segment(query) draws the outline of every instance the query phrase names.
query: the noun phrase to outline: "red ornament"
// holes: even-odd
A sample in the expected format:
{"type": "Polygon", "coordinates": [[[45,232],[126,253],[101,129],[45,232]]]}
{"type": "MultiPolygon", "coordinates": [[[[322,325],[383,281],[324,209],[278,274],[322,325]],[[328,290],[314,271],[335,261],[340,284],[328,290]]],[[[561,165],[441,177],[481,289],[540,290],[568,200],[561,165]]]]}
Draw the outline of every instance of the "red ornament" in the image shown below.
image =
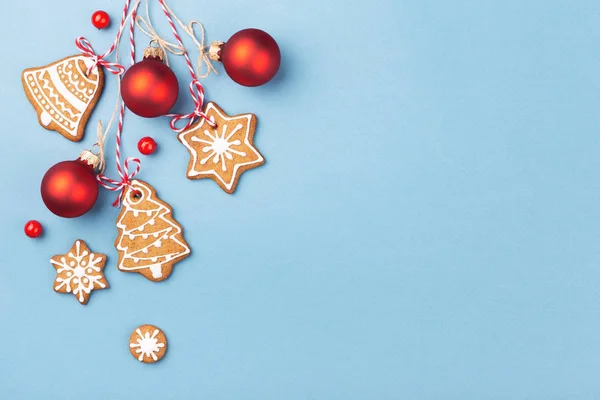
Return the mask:
{"type": "Polygon", "coordinates": [[[27,236],[31,238],[35,238],[39,237],[42,233],[43,229],[41,223],[35,220],[30,220],[25,224],[24,231],[27,236]]]}
{"type": "Polygon", "coordinates": [[[278,71],[281,60],[281,56],[279,47],[274,39],[267,33],[258,29],[245,29],[236,33],[225,44],[217,43],[213,44],[213,49],[211,49],[214,58],[215,51],[214,46],[220,47],[220,51],[216,50],[218,54],[216,58],[223,63],[226,72],[234,81],[242,85],[251,87],[263,85],[272,79],[278,71]]]}
{"type": "Polygon", "coordinates": [[[110,18],[108,14],[104,11],[99,10],[99,11],[94,12],[91,19],[92,21],[93,26],[97,28],[98,29],[104,29],[108,27],[110,23],[110,18]]]}
{"type": "Polygon", "coordinates": [[[164,54],[161,49],[151,47],[146,50],[144,59],[130,67],[124,75],[122,81],[122,97],[125,104],[132,112],[139,116],[147,118],[152,118],[164,115],[168,113],[177,100],[179,89],[178,81],[176,76],[170,68],[163,62],[164,54]]]}
{"type": "Polygon", "coordinates": [[[89,211],[94,205],[97,199],[99,190],[94,169],[96,167],[98,158],[88,151],[84,151],[78,160],[70,161],[64,161],[56,164],[47,171],[43,178],[41,185],[41,196],[47,208],[53,213],[61,217],[68,218],[78,217],[89,211]]]}
{"type": "Polygon", "coordinates": [[[138,150],[144,155],[149,155],[154,153],[157,147],[157,144],[153,138],[149,137],[145,137],[141,139],[140,139],[138,143],[138,150]]]}

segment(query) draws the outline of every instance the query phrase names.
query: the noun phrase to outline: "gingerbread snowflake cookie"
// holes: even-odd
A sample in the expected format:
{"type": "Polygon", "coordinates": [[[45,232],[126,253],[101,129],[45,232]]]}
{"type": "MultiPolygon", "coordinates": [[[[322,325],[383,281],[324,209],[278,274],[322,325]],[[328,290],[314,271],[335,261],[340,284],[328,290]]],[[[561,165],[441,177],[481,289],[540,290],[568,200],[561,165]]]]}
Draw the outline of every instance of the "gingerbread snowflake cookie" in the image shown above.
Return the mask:
{"type": "Polygon", "coordinates": [[[232,194],[235,190],[241,175],[245,171],[262,165],[265,161],[263,157],[254,146],[253,141],[257,120],[255,114],[246,114],[231,116],[227,115],[215,102],[209,102],[206,106],[204,112],[211,121],[215,123],[216,127],[210,126],[204,118],[200,119],[196,124],[179,134],[178,138],[189,151],[191,156],[188,166],[187,175],[188,179],[196,179],[211,178],[227,193],[232,194]]]}
{"type": "Polygon", "coordinates": [[[106,262],[106,255],[92,252],[83,240],[77,240],[67,254],[53,256],[50,261],[56,270],[57,274],[54,283],[54,290],[59,293],[72,293],[83,306],[88,302],[90,295],[93,290],[99,290],[108,288],[108,283],[102,272],[106,262]]]}
{"type": "Polygon", "coordinates": [[[167,342],[166,337],[163,331],[155,326],[151,325],[142,325],[134,330],[130,336],[129,347],[131,355],[143,363],[155,363],[163,358],[167,349],[167,342]]]}
{"type": "Polygon", "coordinates": [[[189,245],[184,238],[181,225],[173,218],[171,206],[159,199],[153,187],[145,182],[138,180],[133,180],[123,195],[123,205],[116,223],[119,233],[114,245],[119,252],[118,269],[125,272],[136,272],[153,281],[161,281],[165,279],[171,274],[174,264],[186,258],[191,252],[189,245]]]}
{"type": "Polygon", "coordinates": [[[71,141],[79,141],[83,138],[85,127],[93,109],[98,101],[104,85],[104,75],[102,69],[97,66],[93,66],[91,59],[82,55],[71,56],[48,65],[24,70],[22,74],[22,83],[27,97],[36,111],[40,125],[46,129],[55,131],[71,141]]]}

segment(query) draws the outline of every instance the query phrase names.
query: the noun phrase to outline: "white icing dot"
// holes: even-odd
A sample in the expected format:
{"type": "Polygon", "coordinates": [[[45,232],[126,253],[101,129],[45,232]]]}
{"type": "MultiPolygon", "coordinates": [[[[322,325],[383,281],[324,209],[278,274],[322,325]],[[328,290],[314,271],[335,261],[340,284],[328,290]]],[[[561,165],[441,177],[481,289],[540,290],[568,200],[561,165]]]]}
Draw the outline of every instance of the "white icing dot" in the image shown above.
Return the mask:
{"type": "Polygon", "coordinates": [[[156,238],[158,238],[159,234],[160,233],[156,232],[152,235],[156,238]]]}
{"type": "Polygon", "coordinates": [[[148,238],[148,234],[143,234],[142,237],[143,239],[147,239],[148,238]]]}
{"type": "Polygon", "coordinates": [[[160,248],[162,244],[162,243],[160,240],[158,241],[154,244],[155,247],[160,248]]]}
{"type": "Polygon", "coordinates": [[[88,273],[86,274],[92,274],[93,272],[92,268],[88,268],[86,272],[88,273]]]}
{"type": "MultiPolygon", "coordinates": [[[[33,76],[30,75],[28,78],[31,82],[32,81],[34,80],[33,76]]],[[[32,85],[34,86],[36,84],[33,83],[32,85]]]]}
{"type": "Polygon", "coordinates": [[[142,249],[142,252],[145,254],[149,253],[148,252],[148,250],[149,249],[146,248],[142,249]]]}
{"type": "Polygon", "coordinates": [[[68,264],[72,267],[75,266],[75,261],[72,261],[68,264]]]}
{"type": "Polygon", "coordinates": [[[67,271],[67,277],[71,277],[73,274],[73,272],[71,271],[67,271]]]}
{"type": "Polygon", "coordinates": [[[146,211],[146,215],[149,216],[151,216],[152,215],[152,211],[146,211]]]}
{"type": "Polygon", "coordinates": [[[158,257],[153,257],[151,258],[152,262],[156,262],[158,259],[158,257]]]}
{"type": "Polygon", "coordinates": [[[49,107],[51,106],[47,105],[45,106],[46,110],[49,110],[51,108],[49,107]]]}
{"type": "Polygon", "coordinates": [[[34,89],[34,93],[37,93],[35,94],[39,93],[39,89],[35,88],[37,89],[34,89]]]}
{"type": "Polygon", "coordinates": [[[139,215],[139,211],[135,210],[133,212],[134,217],[138,217],[139,215]]]}
{"type": "Polygon", "coordinates": [[[86,263],[86,261],[82,261],[81,264],[82,267],[85,267],[86,263]]]}
{"type": "Polygon", "coordinates": [[[130,240],[133,240],[134,239],[134,235],[130,233],[128,236],[130,240]]]}
{"type": "Polygon", "coordinates": [[[72,282],[75,284],[78,284],[79,283],[79,279],[77,278],[73,278],[72,282]]]}
{"type": "Polygon", "coordinates": [[[82,282],[85,284],[89,283],[89,279],[88,278],[84,278],[83,277],[82,282]]]}

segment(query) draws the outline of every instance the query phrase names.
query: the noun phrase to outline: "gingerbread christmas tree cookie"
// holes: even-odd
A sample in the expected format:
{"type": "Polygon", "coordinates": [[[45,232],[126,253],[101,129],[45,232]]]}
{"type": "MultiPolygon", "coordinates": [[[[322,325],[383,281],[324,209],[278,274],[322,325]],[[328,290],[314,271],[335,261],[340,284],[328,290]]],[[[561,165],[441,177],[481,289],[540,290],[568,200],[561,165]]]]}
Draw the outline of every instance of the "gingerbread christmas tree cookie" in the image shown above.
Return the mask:
{"type": "Polygon", "coordinates": [[[125,272],[136,272],[153,281],[161,281],[165,279],[171,274],[174,264],[186,258],[190,253],[190,248],[183,236],[182,228],[172,215],[172,209],[168,204],[159,199],[154,189],[148,184],[139,180],[133,180],[123,195],[123,205],[117,220],[118,236],[115,242],[115,246],[119,254],[118,269],[125,272]]]}
{"type": "Polygon", "coordinates": [[[187,175],[188,179],[196,179],[211,178],[225,191],[230,194],[234,192],[241,174],[245,171],[262,165],[265,161],[263,157],[254,146],[253,140],[257,122],[256,116],[252,114],[229,116],[215,102],[210,102],[206,105],[204,113],[217,127],[211,127],[203,117],[193,126],[179,134],[178,138],[189,151],[191,156],[188,166],[187,175]]]}
{"type": "Polygon", "coordinates": [[[54,290],[59,293],[72,293],[81,304],[86,305],[93,290],[107,289],[109,285],[103,273],[103,269],[106,262],[106,255],[92,252],[83,240],[76,240],[73,246],[66,254],[53,256],[50,261],[56,270],[57,274],[54,283],[54,290]]]}
{"type": "Polygon", "coordinates": [[[91,58],[81,55],[74,55],[45,66],[27,69],[22,72],[22,83],[27,97],[36,111],[40,125],[46,129],[55,131],[71,141],[80,141],[83,137],[86,125],[92,111],[98,101],[104,85],[104,74],[101,68],[94,66],[88,71],[92,64],[91,58]]]}

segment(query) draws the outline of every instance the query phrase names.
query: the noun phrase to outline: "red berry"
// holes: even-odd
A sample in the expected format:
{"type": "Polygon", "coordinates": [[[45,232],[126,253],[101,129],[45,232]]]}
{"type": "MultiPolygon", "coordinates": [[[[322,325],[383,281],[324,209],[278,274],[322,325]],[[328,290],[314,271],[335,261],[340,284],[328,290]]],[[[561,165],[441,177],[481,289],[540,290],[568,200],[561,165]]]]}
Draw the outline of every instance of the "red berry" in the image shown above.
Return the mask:
{"type": "Polygon", "coordinates": [[[157,145],[157,144],[153,138],[149,137],[143,137],[138,143],[138,150],[144,155],[148,155],[152,154],[156,151],[157,145]]]}
{"type": "Polygon", "coordinates": [[[98,29],[103,29],[108,27],[110,23],[110,18],[108,14],[104,11],[97,11],[93,13],[92,18],[92,25],[98,29]]]}
{"type": "Polygon", "coordinates": [[[26,235],[31,238],[35,238],[39,237],[42,233],[43,229],[41,223],[35,220],[29,220],[25,225],[24,230],[26,235]]]}

